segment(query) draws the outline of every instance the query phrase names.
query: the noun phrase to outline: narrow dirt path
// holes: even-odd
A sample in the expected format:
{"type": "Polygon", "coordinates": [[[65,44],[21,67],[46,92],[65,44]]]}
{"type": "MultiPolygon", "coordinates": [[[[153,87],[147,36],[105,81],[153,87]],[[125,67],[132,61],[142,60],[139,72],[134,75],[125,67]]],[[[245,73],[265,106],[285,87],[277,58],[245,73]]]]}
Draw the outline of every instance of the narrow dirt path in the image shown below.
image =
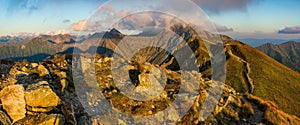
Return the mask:
{"type": "Polygon", "coordinates": [[[235,58],[236,58],[246,65],[246,70],[247,74],[246,72],[246,78],[249,84],[250,84],[250,88],[249,89],[250,93],[253,93],[254,91],[254,87],[253,80],[250,76],[251,70],[250,63],[249,63],[243,59],[239,57],[234,54],[233,54],[231,50],[228,50],[228,54],[235,58]]]}
{"type": "Polygon", "coordinates": [[[242,97],[242,99],[243,101],[248,103],[251,104],[252,107],[254,111],[254,115],[250,116],[248,120],[251,124],[258,124],[263,122],[264,120],[264,111],[260,110],[258,107],[258,106],[253,103],[249,101],[244,97],[242,97]]]}

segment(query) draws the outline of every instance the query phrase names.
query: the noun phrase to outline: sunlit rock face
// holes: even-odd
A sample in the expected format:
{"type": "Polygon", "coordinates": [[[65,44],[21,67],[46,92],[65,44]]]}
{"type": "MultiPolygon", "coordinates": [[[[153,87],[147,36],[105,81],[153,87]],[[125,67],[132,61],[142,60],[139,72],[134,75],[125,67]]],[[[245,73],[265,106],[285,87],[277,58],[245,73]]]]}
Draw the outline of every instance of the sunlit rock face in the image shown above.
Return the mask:
{"type": "Polygon", "coordinates": [[[0,93],[1,101],[3,108],[7,113],[13,121],[16,121],[21,119],[25,117],[26,110],[25,107],[26,103],[24,97],[24,87],[21,85],[12,85],[5,87],[0,93]]]}

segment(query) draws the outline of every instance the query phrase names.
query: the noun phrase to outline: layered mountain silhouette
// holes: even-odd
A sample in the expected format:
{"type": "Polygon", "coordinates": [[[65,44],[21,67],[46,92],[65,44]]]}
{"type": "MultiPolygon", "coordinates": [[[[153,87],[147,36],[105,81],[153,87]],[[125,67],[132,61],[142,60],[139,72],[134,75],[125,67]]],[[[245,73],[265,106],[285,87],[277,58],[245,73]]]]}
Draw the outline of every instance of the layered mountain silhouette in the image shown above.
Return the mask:
{"type": "Polygon", "coordinates": [[[268,43],[261,46],[257,47],[257,49],[263,52],[269,56],[273,58],[279,62],[298,72],[300,72],[300,43],[298,42],[292,41],[291,41],[284,43],[280,44],[276,44],[268,43]]]}
{"type": "Polygon", "coordinates": [[[288,41],[293,41],[300,42],[300,39],[288,39],[290,40],[282,39],[265,39],[249,38],[245,38],[241,39],[237,39],[253,47],[258,47],[268,43],[276,44],[280,44],[284,43],[288,41]]]}

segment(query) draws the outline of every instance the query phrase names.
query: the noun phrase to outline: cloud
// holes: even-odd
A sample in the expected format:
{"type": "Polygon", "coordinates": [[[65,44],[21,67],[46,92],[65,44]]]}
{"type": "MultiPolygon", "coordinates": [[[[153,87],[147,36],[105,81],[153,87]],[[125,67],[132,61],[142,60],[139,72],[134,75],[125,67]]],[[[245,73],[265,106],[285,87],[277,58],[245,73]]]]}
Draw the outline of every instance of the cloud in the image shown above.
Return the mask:
{"type": "Polygon", "coordinates": [[[87,20],[81,20],[77,22],[72,24],[71,26],[74,31],[79,31],[84,30],[84,28],[87,22],[87,20]]]}
{"type": "MultiPolygon", "coordinates": [[[[181,0],[177,0],[170,3],[166,3],[166,1],[161,1],[155,6],[149,6],[150,9],[142,7],[142,10],[157,10],[157,12],[151,11],[137,11],[140,13],[135,13],[134,6],[131,11],[126,7],[120,7],[112,3],[106,4],[100,7],[89,20],[81,20],[77,22],[72,24],[71,27],[74,31],[84,31],[99,32],[108,30],[112,28],[116,28],[120,30],[124,29],[131,30],[140,30],[140,28],[151,27],[160,27],[169,28],[174,25],[179,23],[184,24],[190,23],[192,25],[196,25],[200,27],[204,30],[211,31],[215,31],[212,26],[213,25],[202,12],[198,12],[198,6],[189,1],[190,3],[185,2],[181,0]],[[195,6],[186,6],[191,4],[195,6]],[[176,12],[176,15],[171,14],[176,12]],[[186,3],[188,5],[182,5],[186,3]],[[115,19],[122,19],[118,20],[115,19]]],[[[233,31],[233,29],[225,26],[217,25],[215,26],[219,32],[229,32],[233,31]]]]}
{"type": "Polygon", "coordinates": [[[215,23],[216,30],[219,32],[233,32],[233,28],[229,28],[229,27],[216,24],[215,23]]]}
{"type": "Polygon", "coordinates": [[[11,34],[13,36],[26,37],[35,37],[40,35],[40,33],[36,32],[20,32],[11,34]]]}
{"type": "Polygon", "coordinates": [[[144,31],[136,30],[131,30],[125,29],[123,30],[119,30],[122,34],[129,35],[137,35],[143,32],[144,31]]]}
{"type": "Polygon", "coordinates": [[[7,10],[8,14],[9,14],[22,11],[26,13],[30,13],[29,14],[33,12],[34,11],[38,10],[41,6],[39,5],[41,5],[41,1],[39,0],[10,0],[8,4],[7,10]]]}
{"type": "MultiPolygon", "coordinates": [[[[141,31],[141,30],[146,28],[147,27],[151,27],[155,28],[159,27],[166,28],[170,28],[175,25],[177,24],[181,24],[185,25],[186,23],[176,17],[158,12],[151,12],[153,11],[138,13],[131,14],[131,11],[127,10],[122,10],[118,12],[114,12],[111,17],[105,18],[101,20],[92,21],[88,20],[81,20],[77,22],[72,24],[71,26],[74,31],[85,31],[96,32],[108,30],[108,29],[104,29],[104,24],[109,24],[106,26],[110,29],[115,28],[119,30],[128,31],[141,31]],[[120,18],[122,18],[121,20],[115,23],[113,23],[113,17],[120,18]],[[121,17],[127,16],[124,18],[121,17]]],[[[221,32],[233,32],[233,28],[213,23],[211,25],[215,25],[216,31],[221,32]]],[[[131,34],[133,33],[128,33],[131,34]]]]}
{"type": "Polygon", "coordinates": [[[68,19],[66,19],[61,22],[66,23],[72,22],[68,19]]]}
{"type": "Polygon", "coordinates": [[[295,26],[293,27],[285,27],[285,28],[278,31],[279,34],[300,34],[300,26],[295,26]]]}
{"type": "Polygon", "coordinates": [[[176,17],[156,12],[144,12],[142,13],[138,13],[131,15],[130,15],[123,19],[115,25],[112,26],[112,27],[121,29],[123,28],[131,30],[138,29],[146,27],[164,27],[169,28],[175,24],[179,23],[183,23],[176,17]]]}
{"type": "Polygon", "coordinates": [[[53,35],[66,34],[70,34],[70,31],[65,29],[59,29],[61,30],[53,31],[39,32],[20,32],[12,34],[10,35],[15,36],[30,37],[36,37],[42,35],[53,35]]]}
{"type": "Polygon", "coordinates": [[[101,20],[92,21],[88,20],[81,20],[77,22],[72,24],[71,26],[74,31],[88,31],[97,32],[101,31],[108,30],[108,29],[104,29],[106,25],[109,29],[110,29],[114,28],[125,31],[139,31],[143,28],[148,27],[162,27],[169,28],[174,25],[180,23],[184,23],[176,17],[156,12],[150,12],[136,13],[131,15],[129,14],[133,11],[126,10],[122,10],[118,12],[114,12],[113,15],[108,17],[101,20]],[[123,18],[115,23],[114,24],[112,20],[116,18],[123,18]],[[122,17],[127,16],[124,18],[122,17]]]}
{"type": "Polygon", "coordinates": [[[71,23],[71,28],[75,31],[93,32],[100,32],[109,29],[105,29],[105,27],[109,27],[109,25],[113,22],[115,18],[121,18],[129,14],[132,11],[126,10],[115,11],[114,7],[109,4],[105,4],[105,6],[102,6],[102,10],[100,11],[96,11],[93,18],[89,20],[81,20],[72,24],[71,23]],[[102,16],[97,16],[100,15],[102,16]]]}
{"type": "Polygon", "coordinates": [[[224,11],[237,10],[246,11],[249,4],[256,2],[258,2],[258,0],[191,0],[194,2],[203,9],[209,11],[207,12],[216,13],[220,13],[224,11]]]}
{"type": "MultiPolygon", "coordinates": [[[[43,9],[43,7],[51,5],[66,7],[70,5],[74,4],[77,2],[81,1],[82,0],[6,0],[7,7],[6,9],[7,15],[9,15],[22,12],[27,14],[31,14],[32,13],[37,11],[35,10],[39,10],[43,9]]],[[[105,0],[85,0],[84,2],[88,4],[93,4],[97,5],[98,4],[107,1],[105,0]]],[[[85,5],[80,5],[83,6],[85,5]]]]}
{"type": "Polygon", "coordinates": [[[47,35],[53,35],[66,34],[70,34],[70,31],[69,30],[61,29],[62,30],[52,31],[48,31],[44,33],[42,33],[40,34],[47,35]]]}
{"type": "Polygon", "coordinates": [[[81,20],[75,23],[71,24],[71,28],[75,31],[88,32],[100,32],[108,29],[104,29],[103,22],[104,21],[95,21],[85,20],[81,20]]]}

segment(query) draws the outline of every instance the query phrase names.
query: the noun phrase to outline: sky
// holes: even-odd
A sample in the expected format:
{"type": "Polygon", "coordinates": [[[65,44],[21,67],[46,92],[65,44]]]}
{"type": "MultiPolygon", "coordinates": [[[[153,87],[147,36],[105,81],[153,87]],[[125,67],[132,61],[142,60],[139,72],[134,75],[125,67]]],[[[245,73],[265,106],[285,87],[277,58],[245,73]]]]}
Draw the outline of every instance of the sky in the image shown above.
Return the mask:
{"type": "MultiPolygon", "coordinates": [[[[300,38],[300,0],[191,0],[198,6],[199,6],[208,17],[210,21],[214,23],[217,29],[221,34],[225,34],[235,38],[261,38],[296,39],[300,38]]],[[[88,25],[88,19],[96,13],[98,7],[109,1],[105,0],[0,0],[0,36],[9,35],[47,34],[63,34],[65,33],[78,34],[84,25],[88,25]]],[[[106,15],[120,16],[128,13],[136,8],[139,8],[140,3],[154,7],[162,7],[167,2],[153,2],[149,0],[141,1],[137,2],[137,3],[118,0],[116,6],[111,7],[107,6],[105,13],[99,13],[99,17],[107,18],[103,21],[98,21],[99,25],[112,23],[109,17],[108,19],[106,15]],[[130,8],[123,10],[121,8],[130,8]]],[[[189,12],[187,7],[178,6],[178,11],[181,11],[189,13],[193,16],[193,12],[189,12]]],[[[162,26],[162,21],[158,23],[162,26]]],[[[172,0],[168,2],[171,4],[172,0]]]]}

